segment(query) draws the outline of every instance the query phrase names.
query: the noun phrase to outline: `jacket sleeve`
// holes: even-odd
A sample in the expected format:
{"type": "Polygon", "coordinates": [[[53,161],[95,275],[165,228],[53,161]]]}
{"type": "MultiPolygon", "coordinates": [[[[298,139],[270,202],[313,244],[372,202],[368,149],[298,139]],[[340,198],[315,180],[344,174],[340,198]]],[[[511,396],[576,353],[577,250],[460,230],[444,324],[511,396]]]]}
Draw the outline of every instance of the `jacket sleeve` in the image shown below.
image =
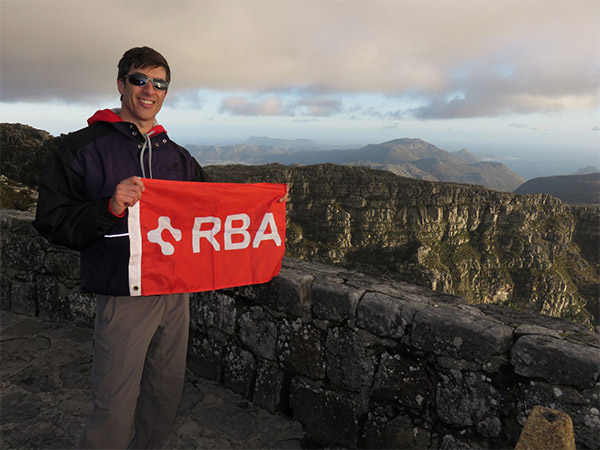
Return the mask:
{"type": "Polygon", "coordinates": [[[96,200],[86,199],[84,191],[84,179],[83,174],[76,170],[74,162],[77,156],[77,149],[71,140],[67,137],[58,150],[50,160],[45,176],[39,188],[39,195],[35,219],[33,225],[38,232],[52,243],[59,244],[77,250],[81,250],[89,246],[104,236],[107,231],[118,222],[119,218],[115,217],[108,209],[109,198],[103,198],[96,200]]]}

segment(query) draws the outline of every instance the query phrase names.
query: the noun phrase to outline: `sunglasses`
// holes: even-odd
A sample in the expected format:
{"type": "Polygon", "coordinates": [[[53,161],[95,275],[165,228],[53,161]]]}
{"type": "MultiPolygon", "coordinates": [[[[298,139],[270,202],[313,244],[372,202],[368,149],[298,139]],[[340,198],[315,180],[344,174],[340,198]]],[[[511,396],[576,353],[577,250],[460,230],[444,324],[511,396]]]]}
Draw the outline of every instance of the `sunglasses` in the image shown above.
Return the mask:
{"type": "Polygon", "coordinates": [[[145,75],[138,73],[127,75],[123,78],[127,78],[130,84],[139,87],[144,87],[150,80],[155,90],[167,91],[169,84],[169,82],[162,79],[151,78],[145,75]]]}

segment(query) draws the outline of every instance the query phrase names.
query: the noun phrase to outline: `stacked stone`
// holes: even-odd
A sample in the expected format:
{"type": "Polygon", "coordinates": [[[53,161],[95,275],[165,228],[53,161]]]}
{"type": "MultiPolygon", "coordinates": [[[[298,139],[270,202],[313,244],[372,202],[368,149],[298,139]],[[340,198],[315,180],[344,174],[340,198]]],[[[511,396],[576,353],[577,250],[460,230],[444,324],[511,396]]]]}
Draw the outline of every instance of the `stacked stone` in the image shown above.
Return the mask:
{"type": "MultiPolygon", "coordinates": [[[[578,448],[599,448],[600,422],[600,336],[574,323],[547,317],[527,315],[489,305],[469,305],[463,299],[406,283],[383,280],[329,266],[286,260],[280,275],[267,284],[192,294],[188,367],[200,375],[220,383],[270,411],[288,413],[304,425],[306,434],[318,445],[371,448],[513,448],[533,407],[539,404],[571,415],[578,448]]],[[[70,253],[47,245],[30,230],[29,219],[16,215],[3,219],[2,308],[55,319],[93,318],[92,303],[68,288],[77,270],[70,253]]]]}
{"type": "Polygon", "coordinates": [[[597,381],[600,370],[600,337],[576,325],[552,319],[539,318],[546,326],[518,323],[513,312],[509,325],[460,299],[404,283],[386,282],[332,267],[286,260],[281,274],[269,284],[193,295],[191,363],[193,369],[241,394],[270,411],[290,412],[316,443],[353,448],[439,448],[479,446],[514,446],[533,406],[544,405],[566,411],[573,417],[579,446],[598,449],[595,437],[600,430],[597,381]],[[557,331],[557,327],[579,336],[579,342],[557,331]]]}
{"type": "Polygon", "coordinates": [[[60,246],[51,245],[36,232],[31,225],[34,217],[33,213],[8,210],[0,210],[0,236],[2,272],[0,305],[2,309],[58,322],[67,320],[82,325],[93,325],[93,317],[95,309],[94,296],[82,292],[79,286],[80,273],[79,268],[79,253],[60,246]]]}

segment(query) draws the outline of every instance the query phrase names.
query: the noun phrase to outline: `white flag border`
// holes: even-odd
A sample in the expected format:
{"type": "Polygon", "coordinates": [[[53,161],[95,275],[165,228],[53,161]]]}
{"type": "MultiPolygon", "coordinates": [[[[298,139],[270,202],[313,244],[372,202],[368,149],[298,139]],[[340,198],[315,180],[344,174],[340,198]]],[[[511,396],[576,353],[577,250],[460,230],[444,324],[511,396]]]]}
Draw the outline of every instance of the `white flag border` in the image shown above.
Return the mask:
{"type": "Polygon", "coordinates": [[[133,206],[128,208],[128,226],[130,245],[130,252],[128,272],[130,296],[142,296],[141,275],[142,241],[140,222],[140,203],[139,201],[133,206]]]}

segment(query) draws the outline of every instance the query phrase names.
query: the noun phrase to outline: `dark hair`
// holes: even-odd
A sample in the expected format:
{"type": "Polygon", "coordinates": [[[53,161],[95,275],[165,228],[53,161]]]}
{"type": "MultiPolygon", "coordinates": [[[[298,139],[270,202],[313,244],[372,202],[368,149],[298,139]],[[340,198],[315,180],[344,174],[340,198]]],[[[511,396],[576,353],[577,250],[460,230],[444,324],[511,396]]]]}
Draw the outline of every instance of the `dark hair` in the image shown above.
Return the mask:
{"type": "Polygon", "coordinates": [[[125,77],[129,72],[131,70],[135,68],[146,68],[163,67],[166,72],[166,81],[170,82],[171,75],[169,66],[166,60],[160,53],[153,49],[148,47],[135,47],[125,52],[118,64],[118,79],[125,77]]]}

